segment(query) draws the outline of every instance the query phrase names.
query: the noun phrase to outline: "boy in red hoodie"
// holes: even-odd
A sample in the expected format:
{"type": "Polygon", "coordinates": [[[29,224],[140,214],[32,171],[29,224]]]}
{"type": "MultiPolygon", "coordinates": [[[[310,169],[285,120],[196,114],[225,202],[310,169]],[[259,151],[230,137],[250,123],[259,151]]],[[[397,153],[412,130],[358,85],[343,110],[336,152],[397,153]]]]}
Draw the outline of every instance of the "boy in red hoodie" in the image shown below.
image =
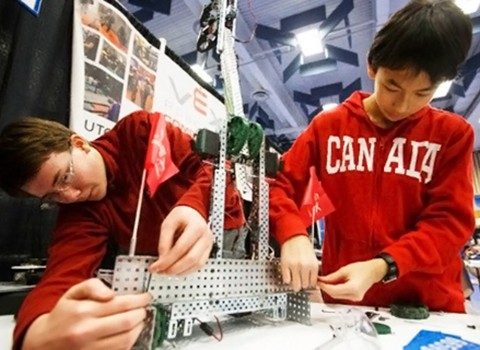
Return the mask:
{"type": "MultiPolygon", "coordinates": [[[[58,123],[36,118],[25,119],[9,125],[0,133],[0,187],[11,195],[25,194],[61,204],[57,224],[50,247],[47,268],[40,282],[25,300],[18,314],[14,337],[14,349],[105,349],[130,348],[133,344],[144,326],[145,308],[151,301],[150,294],[117,295],[97,279],[92,279],[107,250],[108,242],[115,244],[120,252],[128,253],[136,212],[136,208],[150,132],[160,114],[139,111],[123,118],[112,130],[92,142],[87,142],[84,138],[58,123]]],[[[213,169],[204,163],[192,148],[192,139],[172,124],[166,122],[165,135],[170,145],[170,158],[180,171],[161,184],[153,196],[145,194],[143,198],[136,253],[146,255],[159,255],[159,259],[149,267],[151,271],[171,275],[185,274],[198,270],[208,259],[213,243],[213,235],[207,223],[209,209],[213,169]]],[[[234,190],[233,183],[227,182],[225,229],[242,227],[243,214],[238,193],[234,190]]]]}
{"type": "Polygon", "coordinates": [[[324,291],[324,301],[380,306],[387,306],[393,303],[422,303],[434,310],[465,312],[461,281],[462,264],[459,252],[474,230],[472,175],[473,130],[468,122],[458,115],[431,107],[429,103],[440,82],[455,78],[459,66],[465,59],[471,43],[472,27],[470,20],[452,1],[415,0],[394,14],[377,34],[368,54],[368,75],[374,82],[374,93],[355,92],[337,108],[318,114],[283,157],[284,168],[271,188],[270,222],[273,235],[280,242],[283,279],[297,290],[317,285],[324,291]],[[315,166],[317,176],[337,209],[326,218],[326,230],[322,261],[322,276],[317,278],[318,264],[298,210],[308,181],[310,166],[315,166]]]}

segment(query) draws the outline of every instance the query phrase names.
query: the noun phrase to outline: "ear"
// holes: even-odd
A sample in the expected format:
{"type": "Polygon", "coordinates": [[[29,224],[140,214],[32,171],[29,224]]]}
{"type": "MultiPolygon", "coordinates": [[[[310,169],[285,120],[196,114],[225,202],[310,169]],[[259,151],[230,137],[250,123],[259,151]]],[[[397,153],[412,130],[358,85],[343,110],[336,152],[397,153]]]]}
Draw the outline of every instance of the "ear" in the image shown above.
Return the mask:
{"type": "Polygon", "coordinates": [[[376,69],[369,64],[367,64],[367,73],[369,78],[373,80],[375,79],[376,71],[376,69]]]}
{"type": "Polygon", "coordinates": [[[86,139],[81,136],[77,134],[74,134],[70,136],[70,142],[72,146],[80,149],[83,150],[88,153],[89,152],[91,147],[89,143],[86,139]]]}

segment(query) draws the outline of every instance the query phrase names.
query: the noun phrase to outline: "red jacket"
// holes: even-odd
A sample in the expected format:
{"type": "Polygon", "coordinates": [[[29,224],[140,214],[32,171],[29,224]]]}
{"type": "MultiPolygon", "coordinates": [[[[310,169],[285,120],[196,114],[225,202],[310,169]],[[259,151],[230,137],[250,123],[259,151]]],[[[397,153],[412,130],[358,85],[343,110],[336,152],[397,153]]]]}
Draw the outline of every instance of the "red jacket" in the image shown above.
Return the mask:
{"type": "MultiPolygon", "coordinates": [[[[123,253],[128,253],[131,235],[134,224],[135,212],[150,131],[152,114],[144,112],[136,112],[118,122],[112,130],[92,143],[93,147],[99,151],[106,165],[108,182],[107,196],[102,201],[71,204],[61,206],[53,241],[50,247],[46,272],[37,287],[28,295],[19,312],[14,335],[14,348],[19,348],[26,330],[35,319],[42,314],[50,312],[60,297],[73,285],[92,277],[101,262],[107,247],[107,240],[113,239],[123,253]]],[[[160,225],[172,208],[181,205],[191,206],[207,218],[209,209],[212,174],[211,167],[204,164],[191,148],[191,138],[167,122],[167,133],[170,143],[172,159],[179,169],[179,173],[160,185],[154,197],[145,194],[138,231],[137,255],[158,255],[158,244],[160,225]]],[[[233,189],[233,185],[228,185],[225,224],[226,228],[240,227],[243,223],[243,215],[239,195],[233,189]]]]}
{"type": "MultiPolygon", "coordinates": [[[[372,259],[380,252],[386,252],[394,258],[399,270],[399,279],[389,284],[375,283],[359,304],[365,305],[384,306],[397,302],[424,303],[433,310],[464,312],[464,299],[461,286],[461,262],[460,251],[474,231],[472,167],[473,130],[466,120],[457,115],[428,106],[389,129],[380,129],[369,120],[362,103],[367,94],[356,92],[334,110],[320,113],[297,139],[289,151],[284,154],[284,169],[271,187],[270,221],[273,234],[281,244],[294,235],[306,234],[298,210],[308,179],[309,167],[313,165],[336,210],[326,218],[326,230],[322,262],[322,274],[328,274],[350,263],[372,259]]],[[[337,301],[324,294],[327,302],[337,301]]]]}

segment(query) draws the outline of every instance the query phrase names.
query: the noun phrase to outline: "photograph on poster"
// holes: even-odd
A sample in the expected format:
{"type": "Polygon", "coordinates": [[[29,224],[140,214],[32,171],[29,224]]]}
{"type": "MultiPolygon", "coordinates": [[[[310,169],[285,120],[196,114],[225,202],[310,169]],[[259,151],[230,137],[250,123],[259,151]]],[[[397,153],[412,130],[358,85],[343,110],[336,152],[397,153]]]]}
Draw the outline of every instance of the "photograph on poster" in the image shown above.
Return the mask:
{"type": "Polygon", "coordinates": [[[81,6],[81,19],[83,24],[98,31],[109,41],[116,47],[125,53],[127,52],[129,37],[130,39],[131,30],[123,18],[115,11],[111,8],[96,2],[84,1],[81,6]]]}
{"type": "Polygon", "coordinates": [[[130,68],[127,85],[127,98],[141,108],[148,111],[152,110],[155,82],[156,76],[148,71],[144,66],[133,57],[131,59],[130,68]]]}
{"type": "Polygon", "coordinates": [[[88,63],[85,63],[85,87],[84,110],[89,112],[116,122],[120,111],[121,99],[123,87],[123,84],[108,73],[101,69],[88,63]]]}
{"type": "Polygon", "coordinates": [[[95,60],[99,44],[99,41],[100,37],[95,33],[91,31],[84,28],[83,30],[84,42],[84,53],[85,57],[93,61],[95,60]]]}
{"type": "Polygon", "coordinates": [[[134,37],[133,54],[144,64],[149,68],[155,72],[157,68],[158,56],[158,51],[142,37],[138,33],[134,37]]]}
{"type": "Polygon", "coordinates": [[[99,63],[108,70],[123,80],[124,79],[126,62],[126,57],[106,41],[103,41],[103,46],[100,57],[99,63]]]}

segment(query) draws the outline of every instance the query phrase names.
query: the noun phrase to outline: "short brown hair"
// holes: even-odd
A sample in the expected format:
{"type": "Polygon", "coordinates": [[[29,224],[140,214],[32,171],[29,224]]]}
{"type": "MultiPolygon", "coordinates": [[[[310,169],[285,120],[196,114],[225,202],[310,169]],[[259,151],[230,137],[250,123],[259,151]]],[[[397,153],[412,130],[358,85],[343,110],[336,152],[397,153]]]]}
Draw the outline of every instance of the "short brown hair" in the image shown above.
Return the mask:
{"type": "Polygon", "coordinates": [[[410,68],[417,72],[423,71],[428,74],[432,83],[436,84],[444,80],[453,79],[457,74],[459,67],[466,57],[470,47],[472,38],[472,24],[470,18],[457,7],[452,0],[412,0],[409,4],[394,14],[377,34],[368,54],[368,62],[375,71],[380,67],[396,70],[410,68]]]}
{"type": "Polygon", "coordinates": [[[52,121],[33,117],[29,117],[10,124],[6,126],[0,135],[0,186],[4,191],[13,196],[18,196],[23,194],[20,188],[36,175],[45,161],[49,158],[52,153],[60,153],[68,150],[70,146],[70,136],[74,134],[71,130],[59,123],[52,121]]]}

